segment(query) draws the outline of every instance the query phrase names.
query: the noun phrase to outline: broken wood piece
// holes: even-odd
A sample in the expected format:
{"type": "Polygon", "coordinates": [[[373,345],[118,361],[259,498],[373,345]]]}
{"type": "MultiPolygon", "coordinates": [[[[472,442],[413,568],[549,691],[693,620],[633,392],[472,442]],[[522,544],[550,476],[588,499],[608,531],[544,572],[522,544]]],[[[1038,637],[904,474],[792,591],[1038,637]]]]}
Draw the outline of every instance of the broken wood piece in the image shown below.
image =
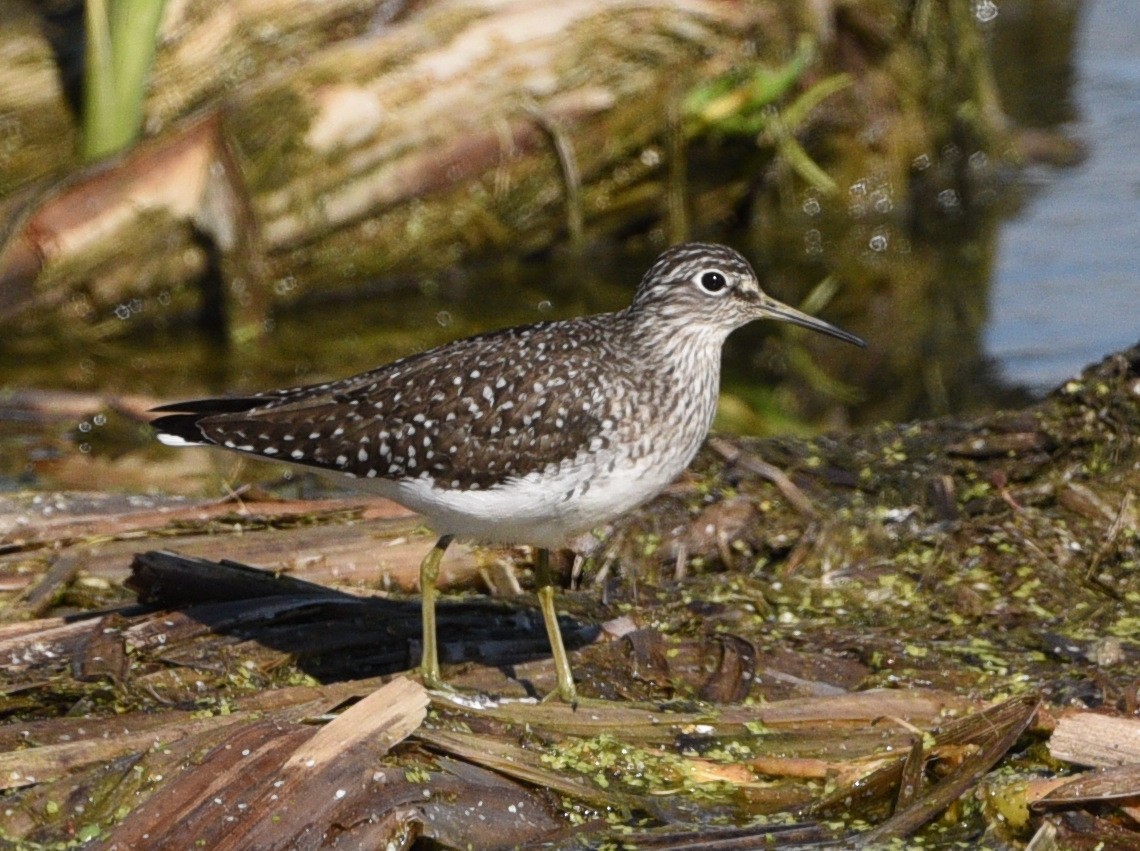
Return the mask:
{"type": "MultiPolygon", "coordinates": [[[[560,826],[544,794],[470,764],[442,757],[431,764],[411,760],[401,765],[378,758],[367,734],[352,747],[328,754],[330,760],[309,766],[307,761],[288,767],[292,754],[307,752],[315,736],[311,728],[265,720],[241,728],[140,805],[113,832],[100,848],[106,851],[144,847],[189,847],[193,844],[214,849],[275,849],[335,846],[371,848],[402,847],[421,832],[449,847],[498,847],[503,841],[510,848],[548,835],[560,826]]],[[[406,730],[421,718],[422,703],[394,701],[390,692],[380,699],[402,720],[374,727],[379,738],[392,742],[383,731],[406,730]]],[[[346,721],[359,733],[362,718],[346,721]]],[[[374,704],[361,711],[366,716],[378,707],[374,704]]]]}
{"type": "Polygon", "coordinates": [[[340,822],[339,812],[346,808],[353,808],[377,793],[376,767],[378,759],[397,743],[403,740],[423,722],[428,702],[426,693],[420,684],[401,677],[385,685],[345,711],[294,750],[279,771],[277,780],[248,802],[249,809],[258,815],[238,823],[212,846],[217,849],[266,848],[293,848],[300,838],[340,822]]]}
{"type": "Polygon", "coordinates": [[[1064,780],[1030,802],[1030,806],[1036,809],[1112,800],[1131,799],[1134,804],[1140,804],[1140,762],[1085,772],[1064,780]]]}
{"type": "Polygon", "coordinates": [[[400,677],[379,688],[343,712],[317,732],[315,736],[294,752],[284,766],[286,772],[311,768],[322,769],[336,758],[340,752],[366,745],[379,756],[412,733],[423,722],[429,701],[423,686],[404,677],[400,677]]]}
{"type": "Polygon", "coordinates": [[[973,753],[966,757],[948,774],[919,796],[908,806],[897,811],[890,817],[860,837],[860,845],[873,846],[908,836],[928,821],[937,816],[979,782],[988,770],[1011,748],[1033,719],[1041,699],[1036,694],[1011,699],[975,714],[949,723],[935,739],[939,745],[967,743],[980,745],[973,753]]]}
{"type": "Polygon", "coordinates": [[[134,810],[114,831],[104,848],[190,847],[197,842],[214,849],[289,848],[319,844],[315,839],[341,820],[339,813],[359,806],[361,796],[373,796],[377,790],[377,760],[423,721],[428,702],[420,685],[401,678],[381,687],[321,729],[269,719],[244,725],[207,756],[134,810]]]}
{"type": "Polygon", "coordinates": [[[1061,715],[1048,742],[1049,753],[1055,758],[1079,765],[1093,767],[1110,767],[1140,763],[1140,720],[1091,712],[1076,712],[1061,715]]]}
{"type": "Polygon", "coordinates": [[[34,586],[27,590],[17,607],[22,609],[35,618],[39,616],[52,607],[58,597],[74,579],[80,569],[81,561],[73,555],[64,554],[55,558],[48,570],[34,586]]]}
{"type": "MultiPolygon", "coordinates": [[[[171,712],[158,717],[158,725],[143,719],[121,720],[112,725],[114,733],[78,737],[78,741],[66,741],[32,747],[21,747],[0,753],[0,790],[47,782],[83,767],[108,761],[132,753],[140,753],[160,745],[169,745],[183,738],[206,730],[216,730],[248,719],[250,714],[236,713],[222,717],[195,718],[192,712],[171,712]],[[132,730],[137,723],[141,728],[132,730]]],[[[109,725],[92,725],[97,729],[107,729],[109,725]]]]}

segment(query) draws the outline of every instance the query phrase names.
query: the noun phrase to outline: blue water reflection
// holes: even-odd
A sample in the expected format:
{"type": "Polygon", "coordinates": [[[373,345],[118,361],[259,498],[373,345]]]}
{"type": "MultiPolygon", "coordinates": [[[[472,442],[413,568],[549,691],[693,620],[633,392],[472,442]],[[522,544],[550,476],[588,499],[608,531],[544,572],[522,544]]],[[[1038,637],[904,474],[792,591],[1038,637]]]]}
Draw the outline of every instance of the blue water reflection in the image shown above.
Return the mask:
{"type": "Polygon", "coordinates": [[[1002,225],[991,296],[990,323],[983,338],[987,354],[999,363],[1004,379],[1044,390],[1108,353],[1135,343],[1140,339],[1140,51],[1140,4],[1133,0],[1097,0],[1086,5],[1080,19],[1073,100],[1077,116],[1071,130],[1089,145],[1089,158],[1078,167],[1061,170],[1031,170],[1026,176],[1036,189],[1020,216],[1002,225]]]}

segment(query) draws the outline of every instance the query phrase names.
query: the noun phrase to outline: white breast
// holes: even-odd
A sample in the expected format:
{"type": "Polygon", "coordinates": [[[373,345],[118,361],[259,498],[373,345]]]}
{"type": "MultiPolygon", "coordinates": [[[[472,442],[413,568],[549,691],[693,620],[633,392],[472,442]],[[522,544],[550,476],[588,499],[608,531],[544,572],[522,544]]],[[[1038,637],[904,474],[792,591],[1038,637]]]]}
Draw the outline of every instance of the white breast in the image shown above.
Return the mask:
{"type": "Polygon", "coordinates": [[[634,463],[609,455],[593,457],[603,462],[600,468],[586,462],[565,467],[552,476],[535,473],[481,490],[462,490],[436,487],[428,478],[392,482],[380,480],[356,479],[353,484],[388,497],[423,515],[428,524],[438,533],[481,542],[555,547],[564,545],[567,539],[611,520],[654,497],[680,473],[692,458],[647,456],[634,463]]]}

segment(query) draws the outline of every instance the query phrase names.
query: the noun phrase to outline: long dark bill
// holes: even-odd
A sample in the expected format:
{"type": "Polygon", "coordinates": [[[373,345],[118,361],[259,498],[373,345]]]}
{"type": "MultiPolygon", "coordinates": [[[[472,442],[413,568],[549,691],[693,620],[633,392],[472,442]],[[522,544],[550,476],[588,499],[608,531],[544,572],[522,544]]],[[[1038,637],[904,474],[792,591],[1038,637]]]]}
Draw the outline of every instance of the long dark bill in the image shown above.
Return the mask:
{"type": "Polygon", "coordinates": [[[769,318],[787,322],[827,334],[849,343],[865,348],[867,344],[863,339],[826,322],[768,297],[764,297],[760,305],[763,315],[769,318]]]}

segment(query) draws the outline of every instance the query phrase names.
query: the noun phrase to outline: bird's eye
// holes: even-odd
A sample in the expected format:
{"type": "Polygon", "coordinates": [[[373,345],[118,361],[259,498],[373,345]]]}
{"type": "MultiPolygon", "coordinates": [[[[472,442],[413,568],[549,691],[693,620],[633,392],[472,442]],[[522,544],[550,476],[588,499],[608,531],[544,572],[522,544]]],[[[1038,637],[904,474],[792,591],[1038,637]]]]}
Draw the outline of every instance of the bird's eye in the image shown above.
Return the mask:
{"type": "Polygon", "coordinates": [[[701,276],[699,281],[700,285],[706,292],[713,293],[717,293],[725,289],[728,283],[724,274],[718,271],[707,271],[701,276]]]}

